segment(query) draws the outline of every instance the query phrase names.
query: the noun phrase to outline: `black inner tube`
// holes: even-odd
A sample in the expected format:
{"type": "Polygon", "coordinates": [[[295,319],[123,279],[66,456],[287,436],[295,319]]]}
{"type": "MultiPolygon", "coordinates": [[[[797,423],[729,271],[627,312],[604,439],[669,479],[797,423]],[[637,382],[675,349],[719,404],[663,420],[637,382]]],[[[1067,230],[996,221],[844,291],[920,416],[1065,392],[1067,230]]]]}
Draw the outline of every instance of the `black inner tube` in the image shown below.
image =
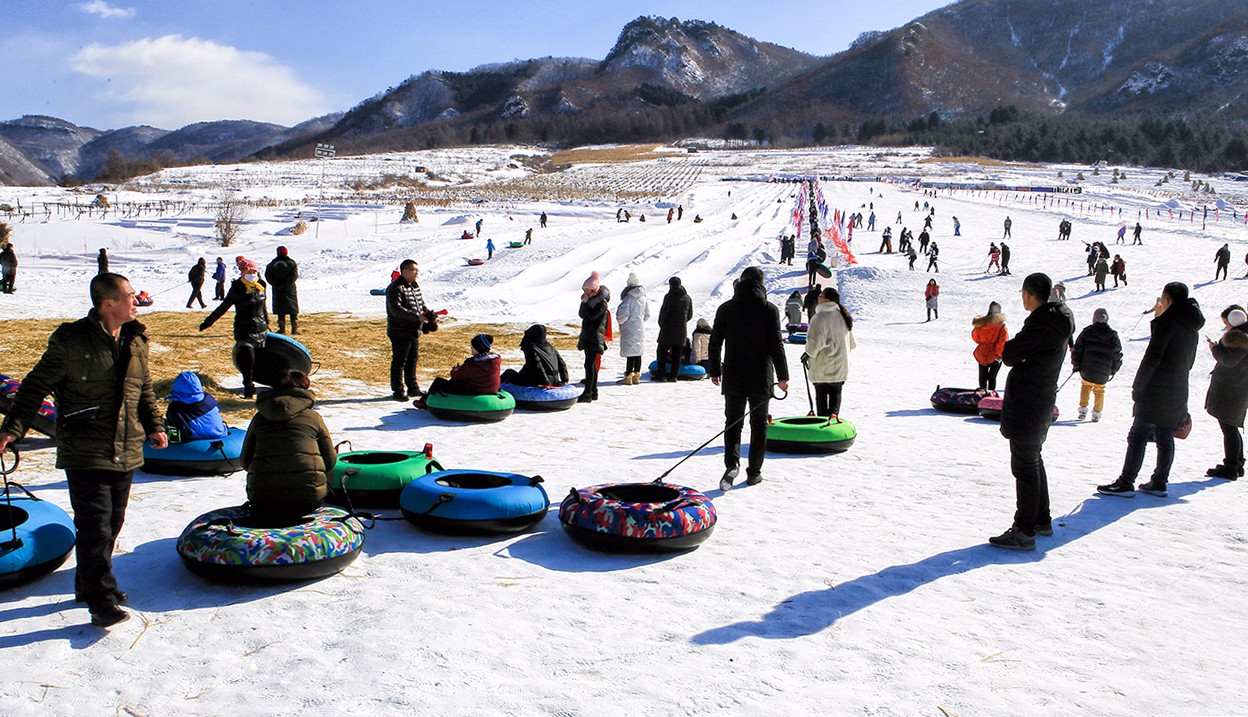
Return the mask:
{"type": "Polygon", "coordinates": [[[823,417],[819,416],[807,417],[802,417],[786,418],[782,419],[784,424],[791,425],[811,425],[827,423],[831,420],[829,417],[823,417]]]}
{"type": "Polygon", "coordinates": [[[350,464],[365,465],[377,465],[397,463],[408,460],[410,456],[398,453],[385,453],[377,452],[375,453],[365,453],[357,455],[340,456],[339,461],[350,464]]]}
{"type": "Polygon", "coordinates": [[[504,477],[495,475],[472,473],[455,475],[444,478],[440,478],[435,481],[438,485],[448,487],[475,490],[494,489],[511,485],[511,481],[504,477]]]}
{"type": "Polygon", "coordinates": [[[597,492],[609,499],[629,503],[667,503],[679,499],[681,495],[679,490],[669,487],[650,484],[626,484],[604,488],[597,492]]]}
{"type": "Polygon", "coordinates": [[[23,509],[0,504],[0,531],[10,530],[25,523],[29,520],[29,514],[23,509]]]}

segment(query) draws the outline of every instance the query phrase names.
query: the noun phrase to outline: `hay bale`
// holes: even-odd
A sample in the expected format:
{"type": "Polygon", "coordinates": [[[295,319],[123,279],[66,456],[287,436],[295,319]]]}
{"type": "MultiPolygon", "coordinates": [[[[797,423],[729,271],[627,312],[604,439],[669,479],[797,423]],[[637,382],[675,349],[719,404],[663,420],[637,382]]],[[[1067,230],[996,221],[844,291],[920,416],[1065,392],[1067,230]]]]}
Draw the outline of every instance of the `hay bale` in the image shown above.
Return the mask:
{"type": "Polygon", "coordinates": [[[306,221],[300,220],[291,230],[291,235],[302,235],[308,231],[308,225],[306,221]]]}
{"type": "Polygon", "coordinates": [[[419,223],[419,220],[415,203],[413,202],[406,202],[403,215],[399,223],[419,223]]]}

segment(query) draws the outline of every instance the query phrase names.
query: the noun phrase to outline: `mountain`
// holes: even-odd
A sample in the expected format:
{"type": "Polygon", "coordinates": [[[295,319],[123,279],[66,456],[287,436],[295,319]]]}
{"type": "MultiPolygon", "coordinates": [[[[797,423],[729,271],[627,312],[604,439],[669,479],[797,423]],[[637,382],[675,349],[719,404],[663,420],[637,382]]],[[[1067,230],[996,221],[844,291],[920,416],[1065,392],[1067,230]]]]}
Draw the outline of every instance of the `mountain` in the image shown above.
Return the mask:
{"type": "Polygon", "coordinates": [[[5,140],[0,138],[0,185],[19,186],[47,186],[55,184],[58,178],[50,174],[46,167],[32,159],[22,150],[5,140]]]}
{"type": "Polygon", "coordinates": [[[97,130],[78,126],[57,118],[35,115],[27,115],[15,120],[0,122],[0,139],[21,150],[28,159],[38,163],[44,173],[56,178],[75,174],[79,167],[78,149],[101,133],[97,130]]]}

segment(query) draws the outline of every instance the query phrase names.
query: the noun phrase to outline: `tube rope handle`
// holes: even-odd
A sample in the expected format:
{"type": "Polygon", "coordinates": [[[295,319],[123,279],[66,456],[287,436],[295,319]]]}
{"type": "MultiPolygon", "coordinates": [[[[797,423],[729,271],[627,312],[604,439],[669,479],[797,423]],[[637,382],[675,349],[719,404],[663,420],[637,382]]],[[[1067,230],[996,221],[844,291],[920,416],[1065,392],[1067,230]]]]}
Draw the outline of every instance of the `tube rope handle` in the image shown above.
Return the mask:
{"type": "Polygon", "coordinates": [[[16,471],[20,463],[21,458],[17,446],[11,443],[6,448],[7,451],[12,452],[14,459],[11,467],[6,467],[3,452],[0,452],[0,475],[7,476],[16,471]]]}
{"type": "Polygon", "coordinates": [[[423,516],[427,516],[442,505],[450,502],[455,499],[455,495],[451,493],[441,493],[435,503],[421,514],[423,516]]]}

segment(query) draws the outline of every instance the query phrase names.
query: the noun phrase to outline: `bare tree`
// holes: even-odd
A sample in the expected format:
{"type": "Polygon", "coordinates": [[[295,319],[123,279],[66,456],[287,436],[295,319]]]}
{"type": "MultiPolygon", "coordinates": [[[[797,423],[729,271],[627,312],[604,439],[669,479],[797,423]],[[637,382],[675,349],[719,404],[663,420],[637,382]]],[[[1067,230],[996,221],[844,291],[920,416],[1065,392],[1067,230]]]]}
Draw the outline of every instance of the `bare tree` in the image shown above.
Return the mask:
{"type": "Polygon", "coordinates": [[[241,233],[244,225],[248,219],[248,210],[246,205],[228,191],[222,190],[218,196],[218,205],[215,215],[215,230],[222,247],[231,246],[241,233]]]}

